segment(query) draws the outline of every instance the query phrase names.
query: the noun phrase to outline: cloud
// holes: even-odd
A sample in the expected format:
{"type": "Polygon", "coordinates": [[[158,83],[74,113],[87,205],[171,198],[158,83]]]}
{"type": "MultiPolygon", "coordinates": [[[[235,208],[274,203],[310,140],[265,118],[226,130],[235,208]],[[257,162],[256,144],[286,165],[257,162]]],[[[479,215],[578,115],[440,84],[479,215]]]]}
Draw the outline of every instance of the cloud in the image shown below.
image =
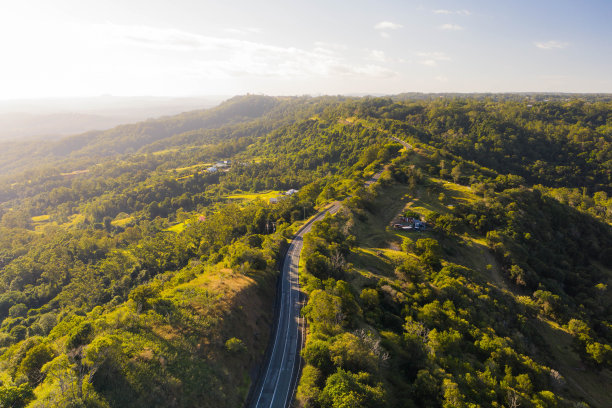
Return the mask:
{"type": "Polygon", "coordinates": [[[339,51],[339,47],[316,47],[312,50],[274,45],[242,39],[207,36],[174,29],[163,29],[144,26],[127,26],[111,24],[98,25],[99,32],[112,45],[116,44],[148,50],[167,59],[175,55],[188,59],[189,65],[182,68],[186,75],[197,77],[218,78],[249,76],[285,78],[286,79],[316,77],[345,76],[388,77],[397,75],[394,71],[375,64],[360,65],[348,60],[339,51]]]}
{"type": "Polygon", "coordinates": [[[387,58],[383,50],[370,50],[369,55],[368,53],[368,58],[375,61],[384,62],[388,59],[387,58]]]}
{"type": "Polygon", "coordinates": [[[441,75],[440,76],[436,76],[435,79],[440,82],[448,82],[448,77],[441,75]]]}
{"type": "Polygon", "coordinates": [[[444,24],[437,27],[440,28],[438,29],[449,31],[456,31],[463,30],[463,27],[459,25],[455,24],[444,24]]]}
{"type": "Polygon", "coordinates": [[[401,24],[394,23],[389,21],[384,21],[377,23],[374,27],[375,30],[379,31],[379,33],[382,38],[390,38],[389,30],[397,30],[403,27],[401,24]]]}
{"type": "Polygon", "coordinates": [[[546,50],[558,49],[562,49],[566,48],[569,44],[570,43],[551,40],[550,41],[542,42],[534,42],[534,45],[538,48],[546,50]]]}
{"type": "Polygon", "coordinates": [[[438,66],[438,63],[442,61],[450,61],[451,59],[449,56],[442,52],[420,52],[416,54],[420,58],[418,61],[420,64],[432,67],[438,66]]]}
{"type": "Polygon", "coordinates": [[[373,27],[377,30],[395,30],[399,29],[403,27],[401,24],[394,23],[389,21],[383,21],[378,23],[373,27]]]}
{"type": "Polygon", "coordinates": [[[454,10],[442,9],[433,10],[434,14],[452,15],[457,15],[468,16],[472,14],[470,11],[464,9],[462,10],[454,10]]]}
{"type": "Polygon", "coordinates": [[[438,61],[450,61],[451,59],[450,57],[443,52],[421,52],[417,53],[417,56],[425,58],[429,58],[438,61]]]}
{"type": "Polygon", "coordinates": [[[420,64],[433,67],[438,65],[437,61],[436,61],[432,59],[426,59],[424,60],[419,60],[419,62],[420,64]]]}
{"type": "Polygon", "coordinates": [[[326,42],[322,41],[317,41],[313,44],[318,48],[329,49],[337,51],[343,51],[348,49],[347,45],[339,43],[326,42]]]}
{"type": "Polygon", "coordinates": [[[242,28],[227,28],[223,30],[224,32],[232,34],[244,35],[251,34],[256,34],[261,32],[261,29],[256,27],[244,27],[242,28]]]}

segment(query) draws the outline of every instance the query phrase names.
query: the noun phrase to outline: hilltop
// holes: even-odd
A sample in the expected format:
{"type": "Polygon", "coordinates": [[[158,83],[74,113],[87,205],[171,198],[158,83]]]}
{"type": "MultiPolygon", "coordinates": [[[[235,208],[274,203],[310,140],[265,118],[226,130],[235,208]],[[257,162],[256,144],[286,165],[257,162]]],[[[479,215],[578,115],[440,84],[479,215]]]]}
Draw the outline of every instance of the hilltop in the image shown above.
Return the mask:
{"type": "Polygon", "coordinates": [[[612,276],[612,179],[612,103],[604,97],[563,95],[557,98],[510,96],[437,96],[401,95],[385,98],[244,96],[232,98],[216,107],[44,142],[5,144],[0,155],[0,402],[14,406],[232,406],[243,404],[269,340],[279,259],[297,227],[329,202],[343,201],[343,210],[317,224],[306,238],[301,274],[308,300],[303,312],[309,324],[298,402],[308,407],[515,406],[606,407],[612,383],[612,297],[608,289],[612,276]],[[426,225],[421,232],[393,228],[410,217],[426,225]],[[379,181],[365,188],[363,183],[382,169],[379,181]],[[392,137],[408,142],[413,148],[408,151],[392,137]]]}

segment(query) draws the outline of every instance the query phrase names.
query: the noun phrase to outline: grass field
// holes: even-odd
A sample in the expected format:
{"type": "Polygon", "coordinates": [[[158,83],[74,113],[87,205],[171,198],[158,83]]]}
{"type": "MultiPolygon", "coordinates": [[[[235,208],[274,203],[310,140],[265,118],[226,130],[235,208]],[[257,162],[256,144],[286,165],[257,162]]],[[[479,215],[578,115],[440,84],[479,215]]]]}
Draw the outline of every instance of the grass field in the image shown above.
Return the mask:
{"type": "Polygon", "coordinates": [[[228,199],[236,200],[251,201],[258,199],[260,199],[268,202],[270,198],[276,197],[283,194],[283,192],[274,190],[269,190],[271,191],[252,193],[244,193],[232,194],[227,196],[228,199]]]}
{"type": "Polygon", "coordinates": [[[546,342],[549,357],[559,369],[559,371],[566,381],[574,397],[584,400],[594,407],[609,407],[612,400],[612,388],[609,386],[612,382],[612,373],[608,370],[595,371],[585,366],[584,365],[574,350],[572,344],[573,337],[566,331],[551,321],[541,319],[537,319],[534,324],[539,333],[546,342]]]}
{"type": "Polygon", "coordinates": [[[131,223],[134,219],[134,217],[132,216],[128,216],[128,217],[116,220],[111,221],[111,225],[119,227],[124,227],[131,223]]]}
{"type": "Polygon", "coordinates": [[[50,219],[50,215],[46,214],[45,215],[35,216],[31,218],[34,223],[48,222],[50,219]]]}
{"type": "Polygon", "coordinates": [[[178,233],[182,232],[185,228],[187,223],[187,221],[173,225],[165,230],[173,232],[178,233]]]}
{"type": "MultiPolygon", "coordinates": [[[[257,193],[241,193],[233,194],[226,196],[227,199],[243,202],[249,202],[258,199],[268,202],[270,198],[279,196],[283,193],[279,191],[270,190],[272,191],[261,192],[257,193]]],[[[175,224],[165,230],[177,233],[182,232],[190,221],[186,219],[186,221],[175,224]]]]}

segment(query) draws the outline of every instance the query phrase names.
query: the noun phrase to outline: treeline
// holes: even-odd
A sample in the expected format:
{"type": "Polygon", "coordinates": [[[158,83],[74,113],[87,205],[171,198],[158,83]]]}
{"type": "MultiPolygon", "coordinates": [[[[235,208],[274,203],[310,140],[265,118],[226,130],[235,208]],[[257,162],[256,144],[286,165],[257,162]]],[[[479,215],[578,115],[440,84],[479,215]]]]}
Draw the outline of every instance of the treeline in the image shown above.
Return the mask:
{"type": "Polygon", "coordinates": [[[378,98],[354,103],[358,114],[379,119],[385,128],[398,132],[405,132],[414,139],[448,151],[503,174],[510,173],[524,177],[531,184],[542,184],[549,187],[586,187],[590,194],[599,191],[611,192],[610,169],[611,160],[612,104],[608,101],[597,101],[574,99],[567,101],[533,102],[516,102],[485,100],[470,98],[444,98],[430,102],[394,101],[378,98]]]}
{"type": "Polygon", "coordinates": [[[373,268],[369,276],[362,271],[360,242],[365,236],[363,224],[373,217],[385,217],[381,204],[398,183],[409,184],[412,191],[434,188],[423,172],[411,183],[415,170],[397,159],[390,173],[395,177],[359,193],[351,199],[344,211],[319,223],[304,240],[302,281],[309,298],[303,312],[309,324],[307,342],[302,354],[306,362],[297,395],[300,402],[306,407],[339,407],[419,406],[443,407],[498,406],[557,407],[589,406],[568,393],[567,380],[558,370],[559,361],[549,355],[539,319],[550,319],[565,328],[574,338],[574,347],[591,371],[610,367],[609,313],[612,303],[607,292],[607,276],[592,263],[605,258],[610,244],[610,227],[534,191],[523,189],[509,189],[469,204],[456,205],[448,213],[428,213],[431,231],[423,235],[407,235],[402,244],[403,258],[379,253],[377,268],[392,268],[391,276],[373,268]],[[463,259],[458,252],[468,251],[461,242],[465,233],[486,236],[492,251],[496,254],[509,282],[528,291],[519,297],[489,285],[486,270],[478,271],[450,259],[463,259]]]}
{"type": "Polygon", "coordinates": [[[304,312],[310,325],[303,378],[298,395],[303,404],[316,407],[355,406],[571,406],[572,396],[562,375],[537,353],[547,356],[538,321],[552,322],[571,335],[582,362],[590,370],[603,370],[611,364],[608,279],[612,243],[610,221],[610,102],[603,97],[580,100],[496,98],[359,98],[325,97],[276,98],[249,95],[232,99],[219,107],[68,138],[55,144],[10,146],[0,154],[0,168],[7,172],[0,181],[0,406],[35,406],[238,406],[245,398],[249,384],[248,373],[266,345],[276,264],[296,223],[315,213],[318,205],[346,198],[346,210],[317,224],[304,244],[304,285],[310,297],[304,312]],[[381,202],[399,188],[398,203],[411,194],[437,198],[426,218],[431,228],[421,237],[401,243],[383,230],[381,246],[403,247],[401,253],[387,259],[385,250],[375,250],[369,259],[388,274],[360,265],[368,222],[393,217],[381,202]],[[516,296],[489,286],[482,270],[459,262],[466,236],[489,246],[506,283],[522,295],[516,296]],[[458,201],[439,185],[443,182],[460,184],[478,198],[458,201]],[[416,148],[406,153],[390,136],[409,141],[416,148]],[[363,182],[384,168],[379,181],[366,189],[363,182]],[[256,199],[259,194],[278,195],[276,203],[256,199]],[[220,160],[229,160],[229,166],[206,170],[220,160]],[[288,189],[299,189],[292,197],[281,194],[288,189]]]}

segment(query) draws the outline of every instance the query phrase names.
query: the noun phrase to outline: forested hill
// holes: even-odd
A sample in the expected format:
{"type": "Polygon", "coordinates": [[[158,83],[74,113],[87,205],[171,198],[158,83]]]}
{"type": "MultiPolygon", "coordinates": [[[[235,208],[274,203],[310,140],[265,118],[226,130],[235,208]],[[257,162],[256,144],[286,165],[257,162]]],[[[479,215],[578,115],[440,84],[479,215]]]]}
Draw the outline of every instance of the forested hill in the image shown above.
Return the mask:
{"type": "Polygon", "coordinates": [[[607,407],[612,399],[612,228],[612,102],[607,95],[514,95],[446,96],[400,95],[388,98],[246,96],[232,98],[217,107],[74,136],[50,143],[2,145],[0,157],[0,406],[115,407],[235,407],[243,404],[269,339],[279,261],[297,227],[331,201],[343,201],[343,210],[319,223],[305,239],[301,280],[309,299],[304,311],[309,329],[297,401],[306,407],[607,407]],[[363,182],[382,169],[380,180],[366,188],[363,182]],[[414,148],[406,150],[391,137],[409,142],[414,148]],[[412,227],[415,219],[426,225],[419,233],[412,227]]]}
{"type": "Polygon", "coordinates": [[[0,172],[11,170],[27,168],[32,160],[41,160],[61,166],[67,164],[62,159],[96,158],[134,152],[154,142],[174,137],[179,139],[193,137],[195,131],[199,143],[214,143],[228,134],[218,133],[206,133],[206,130],[228,127],[230,133],[236,132],[237,125],[267,118],[269,126],[296,112],[291,105],[299,100],[298,109],[303,111],[308,103],[302,99],[288,98],[283,104],[280,99],[271,97],[251,95],[233,98],[212,109],[188,112],[178,115],[149,120],[131,125],[122,125],[106,131],[96,131],[63,138],[56,142],[48,142],[34,141],[22,143],[3,143],[0,155],[0,172]]]}

